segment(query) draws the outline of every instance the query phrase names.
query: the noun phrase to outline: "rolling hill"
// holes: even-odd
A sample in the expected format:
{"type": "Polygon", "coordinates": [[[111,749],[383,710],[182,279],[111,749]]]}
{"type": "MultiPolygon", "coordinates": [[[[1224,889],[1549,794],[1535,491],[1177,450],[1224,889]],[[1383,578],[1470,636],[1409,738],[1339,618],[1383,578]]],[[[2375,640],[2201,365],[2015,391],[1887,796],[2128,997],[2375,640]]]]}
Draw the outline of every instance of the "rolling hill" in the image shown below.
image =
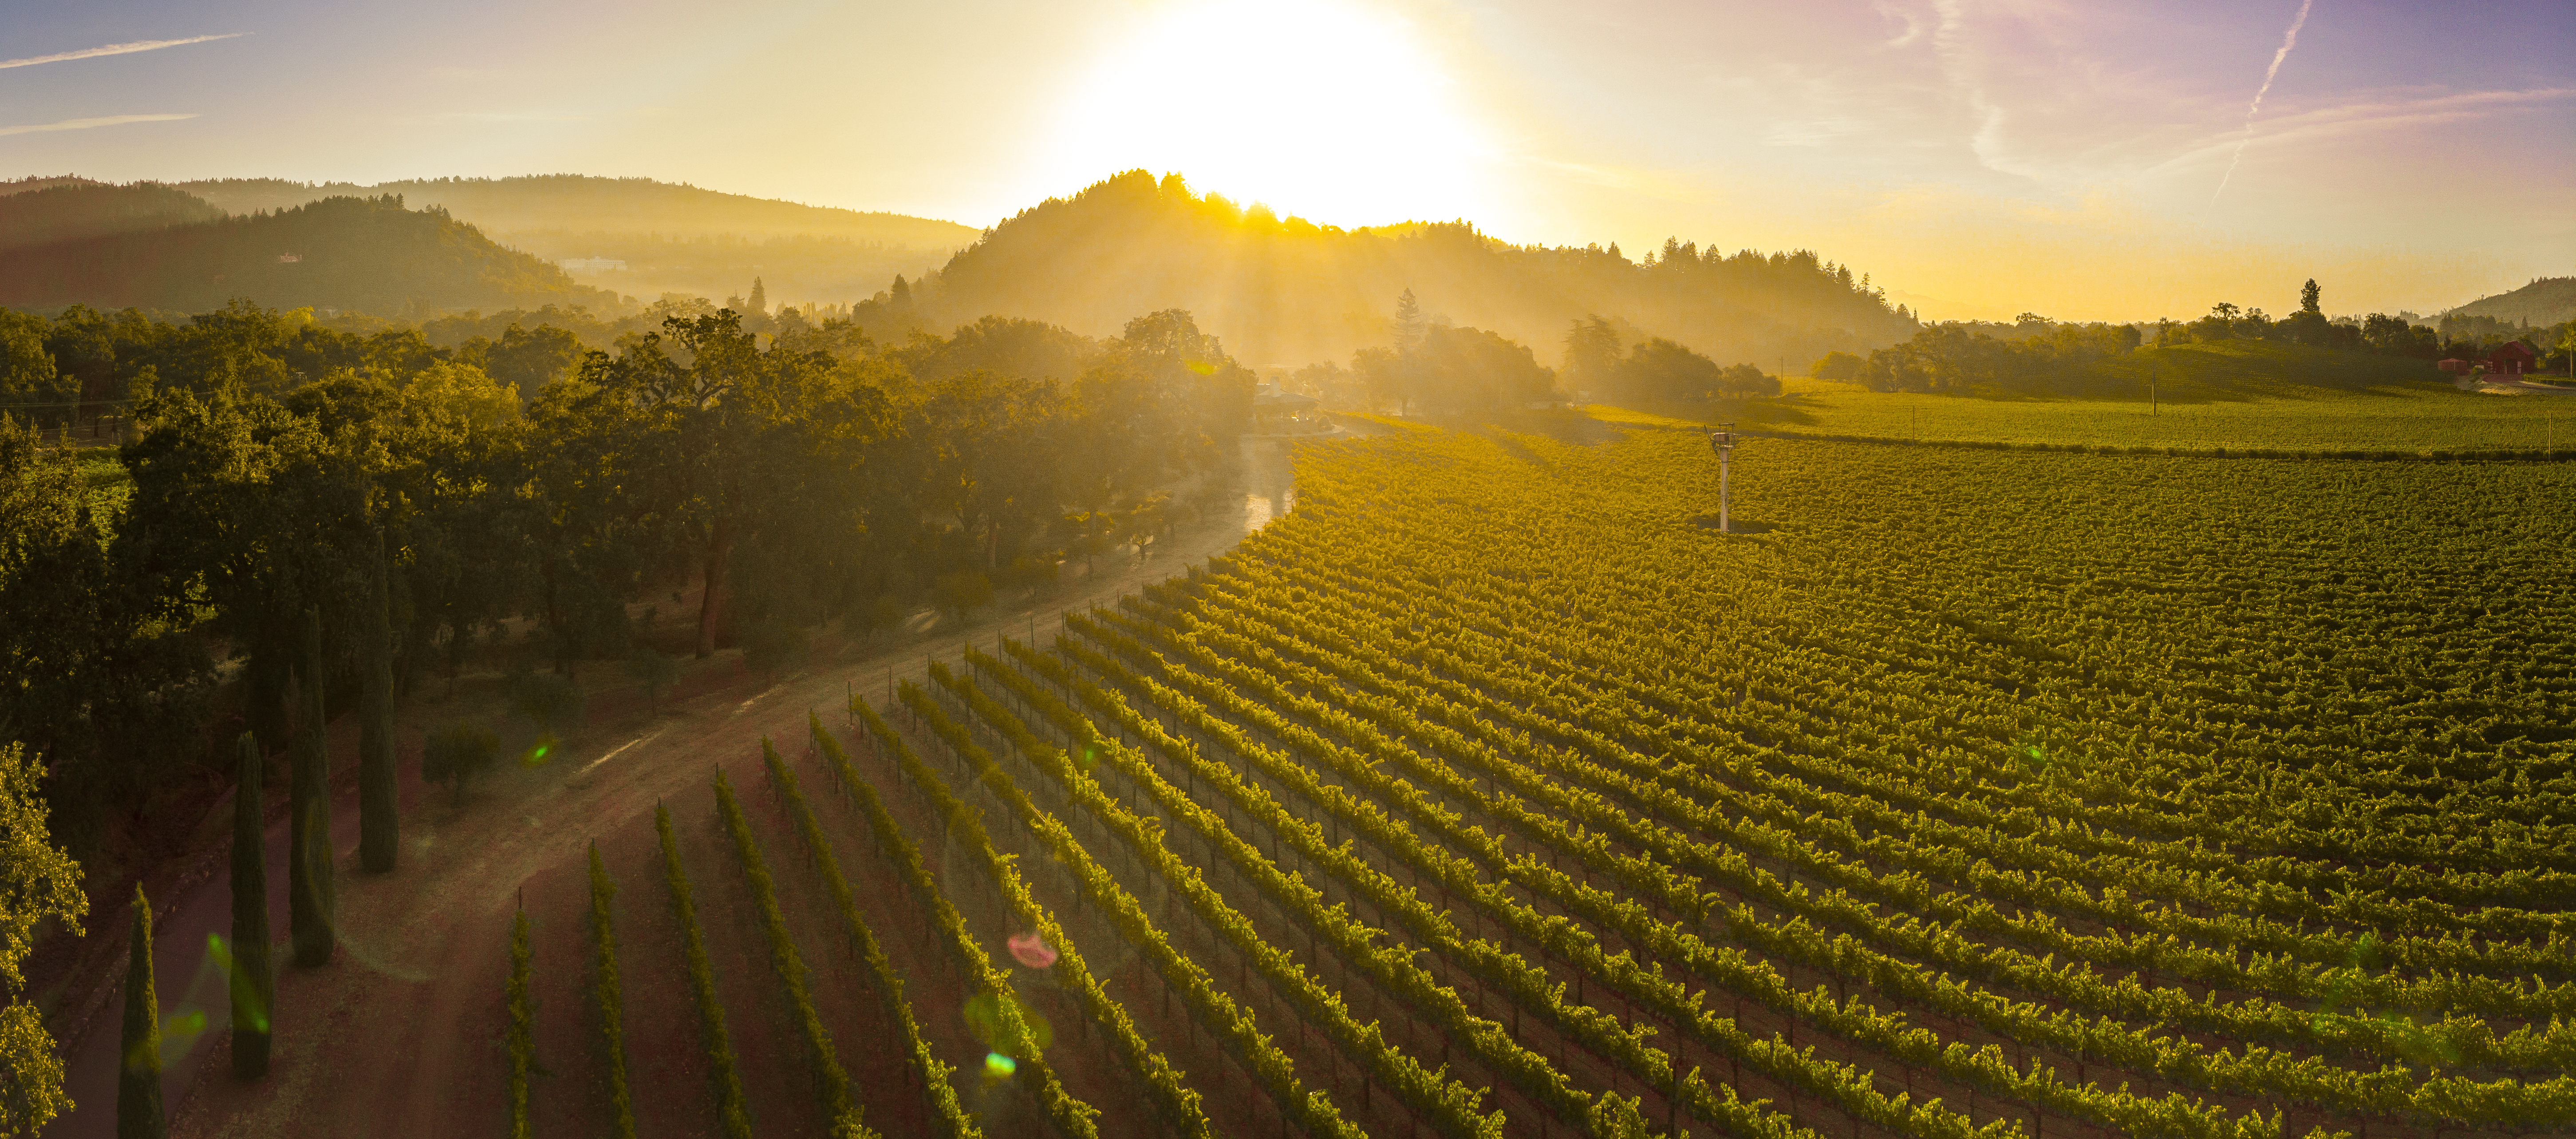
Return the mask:
{"type": "Polygon", "coordinates": [[[140,307],[189,312],[209,311],[241,297],[272,308],[319,307],[355,310],[380,316],[417,318],[450,309],[614,304],[614,295],[578,284],[552,264],[503,247],[442,211],[406,209],[400,197],[331,198],[279,212],[97,234],[25,246],[0,259],[0,305],[36,309],[82,303],[104,308],[140,307]]]}
{"type": "Polygon", "coordinates": [[[2526,322],[2535,326],[2553,325],[2576,318],[2576,277],[2538,278],[2520,288],[2464,304],[2446,312],[2444,316],[2485,316],[2508,322],[2526,322]]]}
{"type": "Polygon", "coordinates": [[[848,302],[883,289],[895,275],[920,276],[978,238],[973,226],[898,214],[813,206],[637,178],[548,175],[493,179],[447,178],[384,182],[373,186],[235,178],[182,185],[233,214],[285,209],[331,196],[401,195],[415,208],[439,207],[510,247],[553,261],[575,259],[623,262],[624,268],[584,268],[581,280],[647,300],[665,291],[715,298],[746,294],[754,278],[763,278],[773,303],[848,302]]]}
{"type": "Polygon", "coordinates": [[[48,186],[0,195],[0,250],[217,220],[224,212],[185,191],[149,182],[121,186],[64,180],[48,186]]]}
{"type": "Polygon", "coordinates": [[[1809,361],[1829,350],[1863,351],[1911,336],[1916,323],[1844,268],[1805,252],[1723,254],[1674,241],[1640,263],[1612,248],[1511,246],[1462,223],[1417,223],[1350,230],[1316,225],[1191,192],[1179,177],[1134,171],[1103,181],[1070,198],[1048,200],[995,227],[903,296],[887,294],[861,307],[860,322],[872,330],[909,325],[940,332],[987,314],[1047,320],[1089,335],[1114,335],[1136,315],[1169,308],[1188,309],[1240,359],[1267,367],[1344,359],[1359,347],[1385,343],[1398,293],[1411,289],[1428,319],[1500,331],[1553,360],[1570,322],[1594,313],[1621,319],[1642,335],[1669,336],[1726,362],[1809,361]]]}

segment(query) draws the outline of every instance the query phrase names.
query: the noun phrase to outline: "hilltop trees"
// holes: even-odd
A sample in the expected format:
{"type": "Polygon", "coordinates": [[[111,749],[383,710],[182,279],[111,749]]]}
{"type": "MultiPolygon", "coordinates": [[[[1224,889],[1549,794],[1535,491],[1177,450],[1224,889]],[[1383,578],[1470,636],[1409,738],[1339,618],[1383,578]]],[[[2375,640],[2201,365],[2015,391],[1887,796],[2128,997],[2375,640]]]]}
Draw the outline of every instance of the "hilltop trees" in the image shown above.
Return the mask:
{"type": "Polygon", "coordinates": [[[1565,339],[1564,371],[1570,382],[1599,400],[1656,403],[1769,397],[1779,394],[1779,381],[1755,365],[1742,363],[1725,367],[1685,345],[1664,337],[1648,337],[1623,352],[1621,331],[1613,322],[1597,315],[1573,323],[1565,339]]]}
{"type": "Polygon", "coordinates": [[[1265,363],[1346,359],[1361,348],[1383,346],[1400,354],[1444,313],[1456,324],[1484,328],[1525,344],[1552,342],[1567,322],[1588,313],[1625,314],[1658,333],[1726,359],[1810,358],[1827,349],[1859,350],[1910,336],[1916,323],[1854,274],[1807,251],[1725,251],[1676,241],[1638,261],[1609,248],[1513,246],[1462,223],[1410,223],[1348,230],[1238,206],[1219,196],[1195,193],[1179,178],[1131,170],[1067,198],[1047,200],[995,226],[937,270],[854,307],[853,317],[881,336],[944,328],[989,313],[1014,313],[1100,337],[1139,311],[1184,305],[1246,359],[1265,363]],[[1360,302],[1356,298],[1397,297],[1408,288],[1418,295],[1412,318],[1360,302]]]}

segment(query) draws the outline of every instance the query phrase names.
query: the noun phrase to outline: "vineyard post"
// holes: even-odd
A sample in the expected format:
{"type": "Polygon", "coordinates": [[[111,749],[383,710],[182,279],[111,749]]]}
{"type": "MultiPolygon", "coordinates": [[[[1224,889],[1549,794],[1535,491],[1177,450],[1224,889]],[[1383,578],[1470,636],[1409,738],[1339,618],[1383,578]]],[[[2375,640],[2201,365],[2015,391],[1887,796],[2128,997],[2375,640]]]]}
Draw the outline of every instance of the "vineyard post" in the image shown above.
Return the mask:
{"type": "Polygon", "coordinates": [[[1732,429],[1734,425],[1729,423],[1726,430],[1711,430],[1709,434],[1710,442],[1720,461],[1720,530],[1722,534],[1731,533],[1729,513],[1729,456],[1735,440],[1732,429]]]}

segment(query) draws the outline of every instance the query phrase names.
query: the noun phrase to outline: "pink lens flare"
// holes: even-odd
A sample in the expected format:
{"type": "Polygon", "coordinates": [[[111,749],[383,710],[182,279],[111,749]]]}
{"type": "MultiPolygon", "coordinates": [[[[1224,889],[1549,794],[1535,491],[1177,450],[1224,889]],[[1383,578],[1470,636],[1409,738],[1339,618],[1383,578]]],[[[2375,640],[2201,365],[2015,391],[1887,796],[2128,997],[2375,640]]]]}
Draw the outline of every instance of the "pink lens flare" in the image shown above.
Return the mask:
{"type": "Polygon", "coordinates": [[[1014,958],[1023,966],[1032,969],[1043,969],[1051,967],[1059,957],[1058,952],[1046,945],[1038,933],[1028,933],[1011,936],[1007,943],[1014,958]]]}

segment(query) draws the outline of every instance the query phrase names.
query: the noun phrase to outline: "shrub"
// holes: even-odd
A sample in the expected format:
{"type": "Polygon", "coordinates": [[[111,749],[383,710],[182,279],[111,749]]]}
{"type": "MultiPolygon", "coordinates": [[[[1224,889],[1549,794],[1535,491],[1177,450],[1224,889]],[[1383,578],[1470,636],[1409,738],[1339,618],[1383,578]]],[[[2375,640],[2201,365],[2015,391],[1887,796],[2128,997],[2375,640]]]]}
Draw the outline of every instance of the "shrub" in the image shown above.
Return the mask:
{"type": "Polygon", "coordinates": [[[993,587],[988,577],[980,571],[965,570],[939,576],[936,582],[935,592],[939,609],[962,618],[970,610],[990,603],[993,597],[993,587]]]}
{"type": "Polygon", "coordinates": [[[489,727],[459,721],[449,723],[432,730],[425,738],[421,774],[424,781],[449,783],[456,802],[463,802],[469,782],[492,766],[499,753],[498,737],[489,727]]]}

